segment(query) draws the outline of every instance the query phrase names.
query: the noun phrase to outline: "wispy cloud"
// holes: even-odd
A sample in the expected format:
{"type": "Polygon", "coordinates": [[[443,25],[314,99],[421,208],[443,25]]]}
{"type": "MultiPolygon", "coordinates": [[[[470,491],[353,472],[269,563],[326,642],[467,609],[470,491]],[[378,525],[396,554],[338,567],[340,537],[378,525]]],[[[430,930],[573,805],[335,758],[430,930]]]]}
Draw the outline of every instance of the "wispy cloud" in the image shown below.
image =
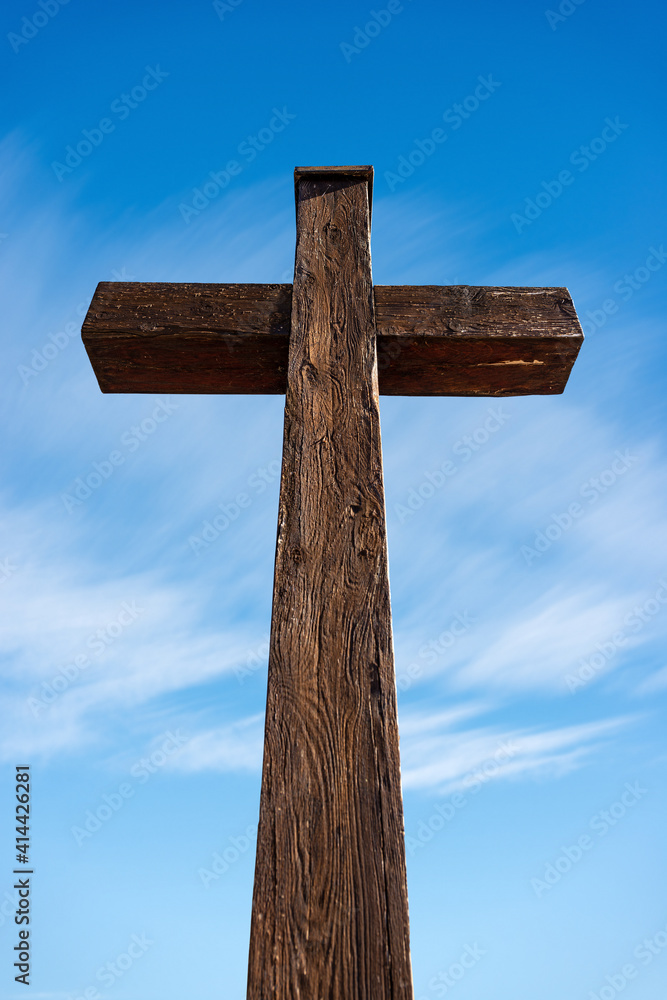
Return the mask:
{"type": "MultiPolygon", "coordinates": [[[[635,721],[636,717],[628,716],[577,725],[546,729],[519,727],[508,730],[496,725],[489,725],[463,729],[451,725],[455,718],[440,714],[434,716],[426,712],[403,718],[401,750],[404,787],[410,789],[435,789],[444,795],[467,786],[481,768],[482,780],[532,778],[551,779],[560,777],[584,765],[590,756],[602,748],[606,740],[635,721]],[[496,766],[488,769],[485,764],[496,761],[496,766]]],[[[484,711],[479,705],[480,715],[484,711]]]]}
{"type": "Polygon", "coordinates": [[[261,713],[235,721],[231,724],[198,733],[192,737],[173,762],[173,768],[184,772],[215,771],[225,772],[246,771],[256,772],[261,768],[264,731],[264,717],[261,713]]]}
{"type": "Polygon", "coordinates": [[[166,580],[157,570],[110,575],[96,579],[91,562],[82,554],[63,546],[40,508],[30,513],[25,508],[18,511],[4,510],[0,539],[10,556],[13,573],[2,583],[3,623],[0,641],[6,697],[3,702],[3,754],[72,752],[103,739],[108,722],[120,710],[127,712],[174,693],[222,678],[233,670],[258,643],[251,624],[239,622],[217,629],[201,623],[207,601],[200,585],[166,580]]]}
{"type": "Polygon", "coordinates": [[[556,592],[548,593],[523,612],[518,614],[486,648],[457,671],[455,682],[463,686],[514,688],[523,690],[538,689],[564,689],[564,676],[571,667],[594,646],[595,641],[617,631],[629,605],[629,600],[608,598],[596,592],[564,594],[561,587],[556,592]]]}
{"type": "Polygon", "coordinates": [[[646,696],[667,690],[667,666],[663,666],[650,674],[637,686],[636,693],[642,696],[646,696]]]}

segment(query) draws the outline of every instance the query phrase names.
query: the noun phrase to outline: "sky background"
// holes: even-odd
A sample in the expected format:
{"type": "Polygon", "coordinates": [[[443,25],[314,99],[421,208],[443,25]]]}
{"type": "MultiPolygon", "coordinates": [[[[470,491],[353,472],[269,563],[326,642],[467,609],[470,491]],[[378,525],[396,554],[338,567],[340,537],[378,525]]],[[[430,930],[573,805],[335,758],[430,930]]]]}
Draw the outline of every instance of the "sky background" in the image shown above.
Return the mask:
{"type": "Polygon", "coordinates": [[[7,0],[2,11],[0,248],[2,384],[0,575],[3,665],[0,907],[0,998],[170,1000],[244,997],[245,991],[282,432],[282,397],[101,395],[80,340],[81,319],[99,280],[291,282],[294,248],[293,167],[302,164],[373,163],[375,170],[372,243],[374,279],[379,284],[565,285],[588,335],[563,396],[505,399],[383,398],[381,408],[416,998],[582,1000],[659,1000],[667,982],[667,918],[664,853],[667,594],[665,392],[664,5],[647,2],[518,3],[350,2],[304,7],[256,0],[149,4],[7,0]],[[32,768],[32,986],[14,984],[14,767],[32,768]],[[192,542],[241,491],[251,500],[210,542],[192,542]],[[419,488],[449,459],[457,471],[418,507],[419,488]],[[196,196],[233,159],[241,172],[196,196]]]}

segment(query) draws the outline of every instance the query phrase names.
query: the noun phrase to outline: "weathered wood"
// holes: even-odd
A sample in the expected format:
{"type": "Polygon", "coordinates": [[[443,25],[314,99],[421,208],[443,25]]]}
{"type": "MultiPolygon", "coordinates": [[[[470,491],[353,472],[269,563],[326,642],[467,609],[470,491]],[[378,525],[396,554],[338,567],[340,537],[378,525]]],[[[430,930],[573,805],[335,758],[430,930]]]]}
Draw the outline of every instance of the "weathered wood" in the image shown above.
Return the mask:
{"type": "Polygon", "coordinates": [[[82,339],[103,392],[232,393],[284,393],[286,385],[292,291],[290,284],[207,284],[102,282],[98,285],[82,328],[82,339]]]}
{"type": "Polygon", "coordinates": [[[369,213],[369,218],[372,218],[372,202],[374,171],[372,165],[353,165],[339,166],[316,166],[296,167],[294,173],[295,200],[298,208],[299,188],[300,180],[306,178],[320,180],[330,178],[334,179],[342,177],[353,179],[365,180],[367,184],[369,213]]]}
{"type": "Polygon", "coordinates": [[[302,177],[298,185],[297,242],[274,589],[264,756],[249,965],[248,1000],[408,1000],[412,997],[395,685],[389,597],[366,179],[302,177]]]}
{"type": "Polygon", "coordinates": [[[375,286],[375,297],[377,313],[380,392],[389,395],[458,395],[493,396],[562,393],[584,337],[569,292],[564,288],[440,286],[375,286]]]}
{"type": "MultiPolygon", "coordinates": [[[[227,393],[284,393],[286,388],[292,285],[182,284],[102,282],[98,286],[82,329],[83,341],[103,392],[227,393]]],[[[583,338],[571,297],[566,288],[507,288],[456,286],[374,286],[381,395],[463,395],[490,396],[562,393],[583,338]]]]}

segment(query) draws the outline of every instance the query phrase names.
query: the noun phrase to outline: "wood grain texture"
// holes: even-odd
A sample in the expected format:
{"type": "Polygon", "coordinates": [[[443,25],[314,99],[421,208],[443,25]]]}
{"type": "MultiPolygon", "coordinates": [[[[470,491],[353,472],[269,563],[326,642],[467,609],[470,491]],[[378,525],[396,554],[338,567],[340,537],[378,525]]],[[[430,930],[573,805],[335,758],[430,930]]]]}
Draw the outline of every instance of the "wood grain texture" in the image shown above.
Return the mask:
{"type": "Polygon", "coordinates": [[[340,179],[300,179],[297,218],[297,241],[269,666],[265,743],[249,963],[248,999],[260,1000],[412,1000],[401,788],[388,578],[366,181],[340,179]]]}
{"type": "Polygon", "coordinates": [[[295,199],[298,208],[299,186],[301,179],[316,179],[344,177],[348,179],[354,178],[367,181],[369,212],[369,217],[372,217],[372,203],[374,170],[372,165],[349,165],[347,166],[308,166],[296,167],[294,173],[295,199]]]}
{"type": "MultiPolygon", "coordinates": [[[[293,289],[291,285],[185,284],[103,282],[98,285],[82,330],[84,343],[103,392],[229,393],[285,393],[293,289]]],[[[572,300],[566,288],[483,288],[464,286],[374,286],[381,395],[466,395],[491,396],[562,393],[583,338],[572,300]]]]}
{"type": "Polygon", "coordinates": [[[82,328],[83,342],[103,392],[232,393],[284,393],[286,386],[292,292],[292,285],[239,284],[103,282],[98,285],[82,328]]]}
{"type": "Polygon", "coordinates": [[[459,395],[494,396],[559,393],[563,391],[583,339],[583,334],[570,296],[566,288],[524,288],[453,286],[375,286],[377,320],[380,391],[388,395],[459,395]]]}

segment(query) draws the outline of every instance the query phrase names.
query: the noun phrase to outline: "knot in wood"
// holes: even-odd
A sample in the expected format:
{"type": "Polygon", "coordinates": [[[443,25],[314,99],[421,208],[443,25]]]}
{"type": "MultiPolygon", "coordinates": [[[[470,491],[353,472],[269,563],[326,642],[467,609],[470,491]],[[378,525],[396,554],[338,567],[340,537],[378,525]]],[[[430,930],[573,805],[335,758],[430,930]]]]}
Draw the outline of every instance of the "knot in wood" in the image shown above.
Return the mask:
{"type": "Polygon", "coordinates": [[[312,386],[316,386],[318,379],[318,371],[314,364],[309,361],[304,361],[299,368],[305,382],[312,386]]]}
{"type": "Polygon", "coordinates": [[[559,311],[569,318],[572,319],[572,318],[576,319],[576,312],[573,304],[571,300],[559,299],[556,304],[559,311]]]}
{"type": "Polygon", "coordinates": [[[333,223],[326,223],[324,227],[324,234],[327,242],[335,247],[341,243],[343,237],[343,233],[341,229],[333,223]]]}
{"type": "Polygon", "coordinates": [[[313,288],[317,283],[316,276],[310,271],[306,269],[303,265],[297,264],[295,271],[295,280],[297,277],[302,285],[308,288],[313,288]]]}

